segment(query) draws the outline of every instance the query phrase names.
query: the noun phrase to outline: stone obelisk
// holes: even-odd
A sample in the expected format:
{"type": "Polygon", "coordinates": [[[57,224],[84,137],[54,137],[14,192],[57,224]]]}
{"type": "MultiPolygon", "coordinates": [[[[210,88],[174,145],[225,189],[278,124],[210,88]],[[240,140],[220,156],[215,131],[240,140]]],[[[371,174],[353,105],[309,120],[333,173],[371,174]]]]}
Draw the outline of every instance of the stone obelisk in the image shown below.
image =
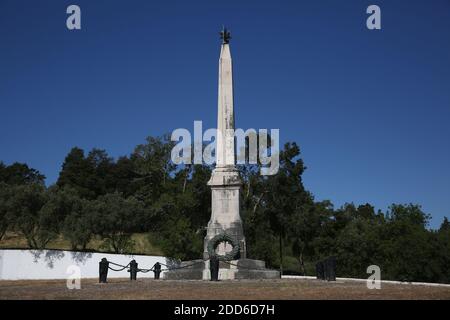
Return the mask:
{"type": "MultiPolygon", "coordinates": [[[[212,191],[212,202],[211,217],[207,227],[207,232],[204,242],[204,258],[208,258],[207,244],[215,235],[226,234],[232,237],[239,246],[240,259],[246,259],[246,253],[245,238],[243,232],[242,221],[240,215],[240,197],[241,179],[235,165],[234,122],[233,89],[232,61],[229,42],[230,34],[225,28],[221,33],[222,42],[219,63],[218,113],[216,147],[216,166],[208,183],[212,191]]],[[[221,255],[231,250],[231,244],[223,243],[217,247],[217,253],[221,255]]]]}
{"type": "Polygon", "coordinates": [[[212,200],[211,217],[207,227],[207,233],[204,239],[204,246],[203,259],[194,260],[181,262],[180,267],[163,273],[164,279],[174,279],[207,280],[211,279],[210,260],[208,249],[208,245],[223,237],[219,237],[213,241],[210,240],[217,236],[226,235],[226,241],[219,243],[215,253],[222,256],[233,249],[232,255],[234,260],[221,262],[219,266],[219,279],[223,280],[242,279],[276,279],[280,277],[279,271],[266,269],[264,261],[247,258],[245,240],[240,212],[240,198],[241,180],[235,164],[234,123],[233,88],[232,65],[229,42],[230,34],[225,28],[221,33],[222,39],[221,51],[219,61],[218,119],[216,141],[216,166],[208,183],[212,192],[212,200]],[[234,245],[239,244],[239,252],[227,241],[231,238],[234,245]]]}

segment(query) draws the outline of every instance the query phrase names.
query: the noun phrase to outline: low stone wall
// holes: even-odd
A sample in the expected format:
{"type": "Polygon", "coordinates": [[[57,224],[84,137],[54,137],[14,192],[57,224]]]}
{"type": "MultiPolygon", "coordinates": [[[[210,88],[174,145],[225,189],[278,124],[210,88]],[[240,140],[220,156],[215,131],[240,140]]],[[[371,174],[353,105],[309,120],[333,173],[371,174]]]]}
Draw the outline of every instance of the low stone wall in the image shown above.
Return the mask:
{"type": "MultiPolygon", "coordinates": [[[[24,280],[28,279],[32,280],[45,279],[67,279],[73,271],[67,270],[71,266],[79,266],[82,278],[98,278],[99,272],[99,261],[103,258],[122,265],[127,265],[131,260],[135,259],[141,269],[151,268],[157,262],[168,264],[166,257],[158,256],[132,255],[97,253],[55,250],[9,250],[0,250],[0,280],[24,280]]],[[[108,278],[116,278],[129,277],[129,273],[125,270],[116,272],[109,269],[108,278]]],[[[144,273],[140,272],[137,278],[153,278],[153,272],[144,273]]],[[[110,266],[118,270],[118,266],[110,266]]]]}

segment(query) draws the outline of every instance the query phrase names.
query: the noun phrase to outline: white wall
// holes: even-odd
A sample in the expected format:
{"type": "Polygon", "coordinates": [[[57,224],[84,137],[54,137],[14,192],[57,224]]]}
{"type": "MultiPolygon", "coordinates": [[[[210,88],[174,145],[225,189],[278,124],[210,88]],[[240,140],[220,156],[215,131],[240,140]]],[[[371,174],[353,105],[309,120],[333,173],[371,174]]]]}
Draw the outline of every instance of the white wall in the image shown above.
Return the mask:
{"type": "MultiPolygon", "coordinates": [[[[98,278],[99,274],[99,261],[104,257],[108,260],[123,265],[127,265],[131,260],[135,259],[139,268],[145,269],[149,269],[157,262],[169,264],[166,258],[161,256],[127,255],[99,253],[74,252],[70,251],[50,250],[0,250],[0,280],[40,279],[67,279],[68,275],[67,268],[73,264],[81,268],[81,278],[98,278]]],[[[129,273],[125,270],[118,272],[108,270],[108,278],[129,277],[129,273]]],[[[144,273],[139,272],[137,278],[148,277],[153,278],[153,272],[144,273]]],[[[120,267],[109,265],[115,269],[120,269],[120,267]]]]}

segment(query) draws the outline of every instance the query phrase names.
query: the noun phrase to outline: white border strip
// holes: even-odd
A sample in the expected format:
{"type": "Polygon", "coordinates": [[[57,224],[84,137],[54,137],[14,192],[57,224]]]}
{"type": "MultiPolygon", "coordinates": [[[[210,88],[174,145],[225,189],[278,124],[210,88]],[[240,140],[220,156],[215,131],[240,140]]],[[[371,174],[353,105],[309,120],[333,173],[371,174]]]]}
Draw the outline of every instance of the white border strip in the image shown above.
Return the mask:
{"type": "MultiPolygon", "coordinates": [[[[427,286],[446,287],[450,287],[450,284],[433,283],[417,282],[407,282],[397,281],[385,280],[381,280],[381,283],[391,284],[412,285],[427,286]]],[[[281,279],[288,279],[309,280],[317,280],[317,278],[313,276],[301,276],[289,275],[285,275],[281,277],[283,278],[281,279]]],[[[341,281],[352,281],[367,282],[367,279],[351,278],[336,278],[336,280],[341,281]]]]}

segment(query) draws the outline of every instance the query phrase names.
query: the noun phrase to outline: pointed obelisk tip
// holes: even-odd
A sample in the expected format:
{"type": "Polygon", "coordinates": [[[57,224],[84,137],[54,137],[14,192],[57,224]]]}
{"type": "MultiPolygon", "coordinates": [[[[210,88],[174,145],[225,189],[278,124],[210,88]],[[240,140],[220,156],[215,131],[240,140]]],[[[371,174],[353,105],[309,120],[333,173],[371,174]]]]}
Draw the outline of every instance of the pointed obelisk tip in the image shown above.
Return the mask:
{"type": "Polygon", "coordinates": [[[220,36],[222,40],[222,44],[229,44],[229,42],[231,38],[231,33],[226,29],[227,28],[223,26],[223,28],[221,32],[220,31],[220,36]]]}

